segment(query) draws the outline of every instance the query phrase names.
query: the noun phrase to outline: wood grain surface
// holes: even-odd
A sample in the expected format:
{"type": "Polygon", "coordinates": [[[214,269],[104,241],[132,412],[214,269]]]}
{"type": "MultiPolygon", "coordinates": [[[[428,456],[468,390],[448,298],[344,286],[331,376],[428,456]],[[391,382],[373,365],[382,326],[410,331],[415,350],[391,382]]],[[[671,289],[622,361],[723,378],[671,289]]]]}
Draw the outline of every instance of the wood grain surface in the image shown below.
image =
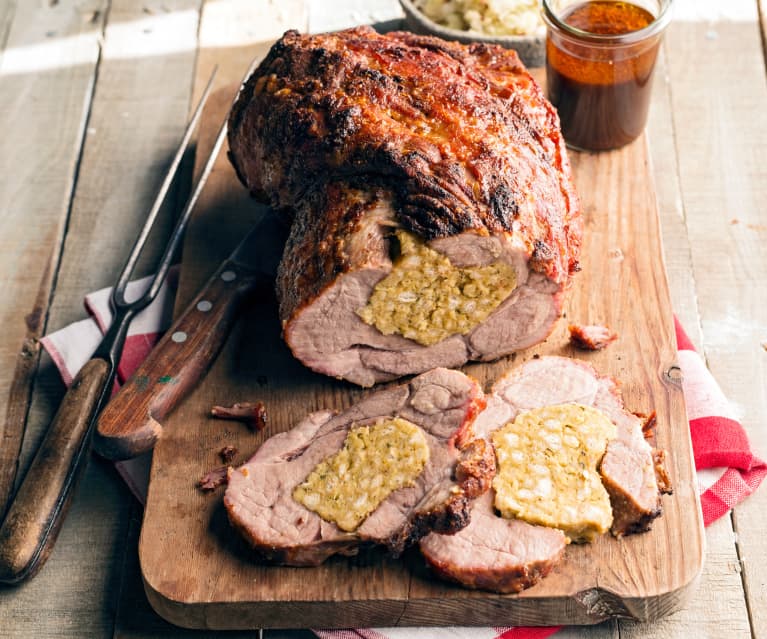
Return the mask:
{"type": "MultiPolygon", "coordinates": [[[[565,308],[569,321],[607,324],[620,332],[620,340],[606,351],[585,355],[571,349],[563,320],[545,344],[492,364],[469,365],[463,368],[487,386],[507,369],[539,353],[581,357],[622,381],[626,405],[638,412],[658,411],[660,446],[669,450],[675,495],[664,498],[664,514],[649,533],[619,540],[604,536],[591,545],[568,547],[564,563],[538,585],[516,597],[471,591],[432,579],[414,552],[400,560],[381,558],[375,561],[334,559],[315,569],[260,566],[226,521],[219,493],[202,494],[194,484],[207,470],[217,465],[216,454],[224,445],[235,445],[243,461],[266,436],[288,429],[313,409],[346,407],[366,392],[310,372],[293,359],[280,339],[275,304],[270,300],[254,305],[237,326],[206,380],[166,422],[164,435],[156,447],[140,546],[140,559],[149,601],[161,615],[181,626],[214,628],[415,625],[507,625],[592,624],[614,616],[650,621],[680,608],[693,593],[702,565],[704,543],[683,398],[673,370],[675,355],[671,307],[660,242],[658,217],[645,139],[617,153],[572,155],[586,225],[582,272],[576,279],[565,308]],[[243,425],[217,422],[206,417],[211,405],[264,400],[270,416],[268,433],[256,436],[243,425]]],[[[232,247],[259,214],[222,155],[191,225],[181,276],[182,298],[202,282],[197,277],[216,268],[225,247],[232,247]]],[[[230,103],[234,90],[213,97],[200,134],[200,153],[230,103]]]]}
{"type": "MultiPolygon", "coordinates": [[[[6,417],[0,450],[0,472],[26,469],[64,391],[49,357],[38,358],[37,337],[84,317],[82,294],[109,285],[121,265],[132,228],[136,228],[182,131],[188,110],[217,60],[236,50],[243,66],[222,82],[235,81],[250,62],[252,45],[275,37],[288,26],[317,32],[398,18],[397,0],[117,0],[0,0],[0,167],[0,291],[3,301],[0,341],[0,413],[6,417]],[[98,220],[99,233],[89,232],[98,220]]],[[[657,72],[647,136],[652,160],[673,308],[736,408],[757,453],[766,458],[767,353],[759,344],[767,339],[766,268],[764,261],[764,190],[767,147],[759,136],[765,129],[767,89],[763,51],[767,6],[764,0],[675,0],[675,15],[665,40],[663,61],[657,72]],[[734,315],[750,329],[738,334],[726,320],[734,315]],[[724,255],[719,240],[727,237],[724,255]],[[736,216],[742,224],[727,225],[736,216]]],[[[43,572],[22,587],[0,588],[0,638],[118,637],[122,639],[212,637],[212,630],[191,631],[171,626],[150,610],[141,581],[136,551],[142,511],[111,467],[97,460],[89,467],[55,549],[43,572]]],[[[556,634],[563,639],[719,639],[763,639],[767,635],[767,492],[764,488],[706,529],[706,560],[697,593],[682,610],[650,625],[615,619],[595,626],[566,626],[556,634]]],[[[307,631],[267,630],[268,639],[306,639],[314,635],[307,631]]],[[[254,637],[254,632],[229,633],[227,637],[254,637]]]]}
{"type": "MultiPolygon", "coordinates": [[[[158,438],[162,436],[162,424],[167,416],[199,383],[230,333],[233,323],[239,318],[242,305],[248,303],[256,293],[260,283],[262,289],[267,287],[264,274],[244,267],[230,258],[222,264],[179,318],[173,324],[100,415],[93,448],[107,459],[119,460],[130,459],[151,452],[158,438]]],[[[258,250],[253,241],[247,245],[258,250]]]]}
{"type": "MultiPolygon", "coordinates": [[[[3,308],[3,353],[17,354],[23,346],[18,331],[29,313],[41,319],[35,338],[84,318],[83,295],[112,284],[142,223],[185,127],[195,66],[199,0],[167,0],[138,3],[131,0],[60,0],[56,2],[19,2],[2,64],[0,96],[5,141],[1,146],[4,179],[0,191],[11,194],[2,203],[3,244],[2,256],[3,308]],[[19,64],[15,70],[7,69],[10,48],[19,64]],[[47,260],[51,260],[49,281],[44,278],[47,260]]],[[[112,636],[117,605],[133,498],[112,466],[95,459],[89,465],[45,570],[23,586],[0,589],[0,637],[112,636]]],[[[32,380],[33,393],[22,414],[24,433],[18,476],[25,474],[63,395],[64,387],[49,357],[44,354],[32,380]]],[[[158,233],[150,238],[146,257],[156,257],[163,242],[162,233],[172,226],[172,201],[158,221],[158,233]]],[[[13,367],[4,358],[0,375],[6,375],[13,367]]],[[[142,263],[143,274],[154,267],[142,263]]],[[[8,408],[19,405],[11,397],[8,408]]]]}
{"type": "Polygon", "coordinates": [[[0,321],[6,336],[0,345],[0,388],[9,390],[0,395],[0,415],[5,419],[0,425],[0,518],[14,485],[40,349],[38,339],[44,334],[49,302],[80,154],[85,122],[90,106],[99,51],[98,43],[103,21],[104,2],[92,2],[85,6],[63,1],[57,11],[49,11],[32,3],[20,3],[15,7],[5,4],[0,11],[0,128],[3,132],[3,142],[0,146],[0,171],[14,179],[0,181],[0,253],[3,257],[0,295],[4,301],[0,313],[0,321]],[[48,148],[45,156],[33,154],[31,149],[48,148]],[[47,46],[39,46],[49,38],[47,34],[59,36],[47,46]],[[52,144],[50,131],[56,131],[56,142],[52,144]],[[27,160],[21,159],[23,148],[29,154],[27,160]]]}

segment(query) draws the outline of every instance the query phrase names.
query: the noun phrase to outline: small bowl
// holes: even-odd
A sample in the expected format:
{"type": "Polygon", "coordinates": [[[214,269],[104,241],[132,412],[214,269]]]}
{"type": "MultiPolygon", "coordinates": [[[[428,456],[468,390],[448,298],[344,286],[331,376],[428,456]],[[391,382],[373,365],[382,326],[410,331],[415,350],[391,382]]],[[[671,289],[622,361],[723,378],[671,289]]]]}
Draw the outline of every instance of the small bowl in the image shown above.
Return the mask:
{"type": "Polygon", "coordinates": [[[456,41],[466,44],[477,42],[499,45],[516,51],[525,65],[529,67],[542,67],[545,63],[545,31],[539,34],[531,35],[524,35],[494,36],[453,29],[437,24],[417,9],[411,0],[399,0],[405,14],[405,24],[410,31],[419,34],[436,36],[449,41],[456,41]]]}

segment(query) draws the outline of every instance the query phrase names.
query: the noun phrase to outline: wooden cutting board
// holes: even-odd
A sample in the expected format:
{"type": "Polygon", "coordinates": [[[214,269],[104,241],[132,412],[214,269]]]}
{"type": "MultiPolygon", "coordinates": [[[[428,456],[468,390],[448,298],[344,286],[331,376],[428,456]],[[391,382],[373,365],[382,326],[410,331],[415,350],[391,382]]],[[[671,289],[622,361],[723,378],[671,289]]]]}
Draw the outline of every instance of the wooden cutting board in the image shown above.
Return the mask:
{"type": "MultiPolygon", "coordinates": [[[[651,621],[682,607],[693,591],[703,564],[704,536],[688,427],[675,354],[673,321],[646,141],[642,138],[620,151],[598,154],[570,153],[586,220],[581,270],[566,301],[566,316],[545,344],[491,364],[469,365],[463,369],[488,387],[500,374],[540,353],[579,357],[622,382],[624,401],[631,411],[658,413],[658,445],[666,450],[675,494],[663,497],[663,513],[650,532],[618,540],[607,535],[588,545],[569,545],[563,562],[544,581],[517,596],[467,590],[432,578],[415,551],[398,560],[383,557],[335,558],[314,569],[262,566],[227,523],[222,503],[223,488],[210,495],[196,489],[197,479],[220,462],[216,453],[225,445],[235,445],[239,452],[235,464],[245,460],[267,436],[289,429],[311,410],[346,407],[368,392],[311,372],[294,360],[281,340],[274,301],[257,300],[240,321],[207,378],[168,420],[155,450],[139,552],[147,596],[158,614],[178,625],[197,628],[322,627],[591,624],[616,616],[651,621]],[[208,418],[211,405],[262,400],[268,409],[269,427],[257,436],[241,424],[208,418]],[[575,352],[567,342],[567,321],[606,324],[619,332],[620,339],[603,352],[575,352]]],[[[199,203],[186,240],[178,308],[182,308],[264,210],[250,200],[222,153],[199,203]]],[[[199,157],[204,158],[233,97],[234,87],[215,94],[204,117],[198,148],[199,157]]]]}

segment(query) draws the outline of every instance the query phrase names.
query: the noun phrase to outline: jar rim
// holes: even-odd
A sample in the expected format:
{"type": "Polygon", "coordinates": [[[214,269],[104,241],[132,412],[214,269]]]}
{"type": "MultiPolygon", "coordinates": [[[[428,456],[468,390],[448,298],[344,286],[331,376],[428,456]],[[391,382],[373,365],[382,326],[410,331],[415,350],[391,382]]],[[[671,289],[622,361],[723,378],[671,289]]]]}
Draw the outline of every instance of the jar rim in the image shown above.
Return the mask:
{"type": "Polygon", "coordinates": [[[639,42],[655,35],[664,29],[668,24],[671,18],[671,7],[674,0],[660,0],[660,12],[649,25],[638,30],[620,34],[598,34],[583,30],[568,24],[561,19],[551,7],[551,0],[542,0],[542,15],[548,27],[558,29],[578,39],[596,44],[606,44],[614,45],[633,44],[639,42]]]}

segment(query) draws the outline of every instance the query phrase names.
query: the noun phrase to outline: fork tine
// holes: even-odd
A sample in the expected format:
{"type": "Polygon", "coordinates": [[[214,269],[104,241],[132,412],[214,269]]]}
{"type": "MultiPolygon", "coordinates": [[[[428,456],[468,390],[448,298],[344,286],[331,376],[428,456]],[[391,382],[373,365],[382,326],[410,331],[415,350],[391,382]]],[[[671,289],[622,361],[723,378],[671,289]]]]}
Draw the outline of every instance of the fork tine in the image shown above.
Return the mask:
{"type": "Polygon", "coordinates": [[[182,240],[184,231],[193,209],[214,166],[227,133],[227,124],[226,119],[218,132],[213,146],[206,162],[198,178],[193,191],[188,200],[170,239],[167,244],[156,273],[151,281],[149,286],[141,298],[142,302],[147,305],[156,297],[167,273],[179,244],[182,240]]]}
{"type": "MultiPolygon", "coordinates": [[[[113,289],[111,299],[115,308],[125,307],[130,305],[125,299],[125,289],[136,265],[161,207],[166,198],[197,124],[200,118],[205,104],[211,92],[218,67],[215,67],[184,133],[183,137],[147,217],[113,289]]],[[[179,231],[180,219],[174,231],[174,235],[179,231]]],[[[184,229],[180,228],[182,234],[184,229]]],[[[151,301],[151,297],[147,302],[151,301]]]]}

